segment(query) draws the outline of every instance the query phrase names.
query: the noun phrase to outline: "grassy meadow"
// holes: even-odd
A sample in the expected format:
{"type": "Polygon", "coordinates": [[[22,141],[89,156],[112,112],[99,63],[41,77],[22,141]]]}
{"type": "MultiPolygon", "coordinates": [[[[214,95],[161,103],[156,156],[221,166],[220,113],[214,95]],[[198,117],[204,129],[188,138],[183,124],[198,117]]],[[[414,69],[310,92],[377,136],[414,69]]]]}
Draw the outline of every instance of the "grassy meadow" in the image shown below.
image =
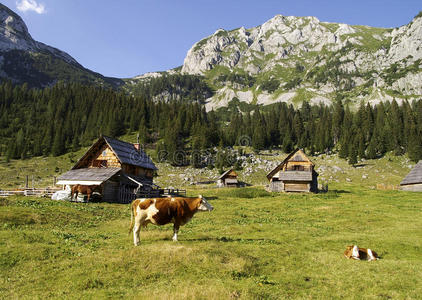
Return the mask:
{"type": "Polygon", "coordinates": [[[191,188],[188,192],[191,196],[203,194],[215,208],[212,212],[198,213],[191,222],[181,228],[178,242],[171,242],[172,229],[171,225],[161,227],[151,226],[141,231],[141,246],[133,247],[132,236],[127,235],[130,221],[129,205],[101,203],[73,203],[26,197],[0,198],[0,299],[67,298],[206,299],[319,299],[323,298],[382,299],[416,299],[422,296],[422,203],[420,194],[396,191],[380,191],[351,184],[332,183],[327,194],[269,194],[261,186],[239,189],[191,188]],[[346,246],[353,244],[373,249],[383,258],[374,262],[348,260],[342,256],[346,246]]]}

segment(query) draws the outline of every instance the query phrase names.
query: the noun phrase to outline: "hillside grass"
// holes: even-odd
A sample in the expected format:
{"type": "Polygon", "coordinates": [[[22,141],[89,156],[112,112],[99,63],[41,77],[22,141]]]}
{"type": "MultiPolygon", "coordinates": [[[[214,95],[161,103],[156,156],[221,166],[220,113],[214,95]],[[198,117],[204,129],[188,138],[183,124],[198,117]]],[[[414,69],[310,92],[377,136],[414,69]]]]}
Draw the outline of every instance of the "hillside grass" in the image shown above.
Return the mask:
{"type": "Polygon", "coordinates": [[[418,194],[394,191],[377,191],[359,188],[339,186],[325,194],[270,194],[262,188],[190,190],[189,195],[203,194],[215,208],[212,212],[200,213],[181,229],[178,243],[171,242],[172,231],[170,225],[159,227],[151,226],[141,230],[141,245],[135,248],[128,233],[130,219],[128,205],[101,203],[72,203],[25,197],[13,197],[0,200],[0,298],[132,298],[155,299],[273,299],[333,298],[378,299],[396,298],[417,299],[422,292],[422,204],[418,194]],[[383,258],[375,262],[346,260],[343,256],[344,247],[353,244],[374,249],[383,258]]]}
{"type": "MultiPolygon", "coordinates": [[[[349,165],[346,160],[339,158],[337,154],[327,155],[310,156],[319,174],[318,182],[330,184],[338,184],[357,185],[373,189],[380,183],[388,185],[398,186],[401,181],[414,165],[406,156],[396,156],[388,152],[383,158],[371,160],[360,160],[356,166],[349,165]]],[[[57,177],[69,170],[75,163],[89,148],[85,147],[74,153],[70,153],[57,157],[35,157],[30,159],[6,161],[5,157],[0,157],[0,189],[8,190],[25,187],[26,176],[29,176],[29,188],[34,181],[34,188],[42,188],[53,185],[53,176],[57,177]]],[[[194,182],[202,182],[216,180],[219,174],[217,169],[194,169],[190,167],[173,167],[167,163],[156,163],[159,170],[154,182],[163,187],[190,188],[190,181],[185,181],[184,177],[189,177],[194,182]]],[[[240,180],[248,184],[260,186],[268,184],[266,175],[272,168],[269,164],[263,163],[251,163],[241,170],[237,170],[240,180]],[[252,167],[251,173],[245,171],[252,167]]],[[[282,162],[287,155],[278,149],[254,154],[256,158],[275,164],[282,162]]],[[[129,134],[124,136],[122,140],[133,142],[136,141],[136,134],[129,134]]],[[[250,154],[254,151],[249,147],[235,147],[242,148],[244,153],[250,154]]],[[[147,153],[155,160],[155,151],[147,148],[147,153]]],[[[205,187],[215,187],[215,183],[210,185],[201,185],[205,187]]]]}

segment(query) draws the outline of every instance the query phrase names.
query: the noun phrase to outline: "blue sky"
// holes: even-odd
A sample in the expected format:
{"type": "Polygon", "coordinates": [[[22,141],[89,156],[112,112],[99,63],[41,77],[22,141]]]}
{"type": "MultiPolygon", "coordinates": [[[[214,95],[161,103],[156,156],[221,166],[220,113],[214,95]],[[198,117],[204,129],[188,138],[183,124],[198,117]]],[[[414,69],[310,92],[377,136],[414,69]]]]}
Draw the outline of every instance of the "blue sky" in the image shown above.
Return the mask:
{"type": "Polygon", "coordinates": [[[1,2],[20,15],[26,23],[33,38],[67,52],[84,66],[103,75],[125,78],[153,71],[165,70],[182,65],[186,53],[194,43],[215,32],[218,28],[231,29],[243,26],[248,28],[260,25],[277,14],[300,16],[315,16],[322,21],[381,27],[396,27],[409,23],[422,9],[422,0],[356,0],[352,1],[334,0],[258,0],[254,1],[244,0],[215,0],[211,1],[199,0],[101,0],[2,0],[1,2]]]}

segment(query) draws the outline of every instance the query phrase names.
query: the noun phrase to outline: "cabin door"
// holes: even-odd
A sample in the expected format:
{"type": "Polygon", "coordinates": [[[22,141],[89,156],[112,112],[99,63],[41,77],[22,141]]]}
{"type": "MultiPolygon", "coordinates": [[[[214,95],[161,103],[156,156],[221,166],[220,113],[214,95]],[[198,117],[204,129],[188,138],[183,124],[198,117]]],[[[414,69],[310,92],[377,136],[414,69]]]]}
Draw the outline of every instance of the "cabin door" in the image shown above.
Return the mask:
{"type": "Polygon", "coordinates": [[[295,182],[293,183],[285,183],[285,191],[288,192],[308,192],[310,191],[310,187],[308,183],[301,183],[295,182]]]}
{"type": "Polygon", "coordinates": [[[130,185],[124,184],[125,183],[120,183],[119,194],[119,202],[122,203],[129,203],[136,199],[136,188],[130,185]]]}

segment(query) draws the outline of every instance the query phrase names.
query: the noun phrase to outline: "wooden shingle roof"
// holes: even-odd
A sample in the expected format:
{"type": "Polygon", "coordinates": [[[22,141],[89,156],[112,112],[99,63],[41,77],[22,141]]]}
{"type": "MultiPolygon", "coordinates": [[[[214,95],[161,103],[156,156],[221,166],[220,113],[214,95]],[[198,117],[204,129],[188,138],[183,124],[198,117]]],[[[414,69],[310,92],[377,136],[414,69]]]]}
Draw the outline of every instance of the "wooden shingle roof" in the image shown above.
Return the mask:
{"type": "Polygon", "coordinates": [[[100,181],[102,182],[107,180],[118,173],[122,168],[82,168],[80,169],[74,169],[67,172],[58,177],[58,181],[65,180],[78,180],[85,181],[83,180],[92,181],[100,181]]]}
{"type": "Polygon", "coordinates": [[[73,169],[81,168],[82,162],[86,159],[88,159],[98,150],[105,144],[107,144],[116,156],[120,162],[120,163],[142,167],[146,169],[156,170],[158,169],[147,154],[142,150],[137,150],[133,144],[105,136],[101,136],[81,158],[74,166],[73,169]]]}
{"type": "Polygon", "coordinates": [[[137,150],[132,143],[130,143],[108,137],[104,136],[104,138],[108,145],[109,145],[120,161],[122,163],[138,166],[148,169],[157,170],[157,168],[148,155],[142,150],[137,150]]]}
{"type": "Polygon", "coordinates": [[[408,174],[403,180],[400,184],[401,185],[417,184],[422,183],[422,160],[420,160],[415,166],[408,174]]]}
{"type": "Polygon", "coordinates": [[[295,162],[302,161],[309,161],[314,167],[314,164],[306,155],[302,149],[298,148],[297,148],[286,157],[280,164],[267,174],[267,179],[270,180],[275,174],[281,170],[285,163],[286,163],[291,160],[292,161],[297,161],[295,162]],[[298,153],[301,155],[296,155],[298,153]]]}
{"type": "Polygon", "coordinates": [[[226,177],[232,172],[234,173],[233,176],[237,176],[237,173],[232,169],[230,169],[228,170],[221,175],[218,179],[224,179],[226,177]]]}

